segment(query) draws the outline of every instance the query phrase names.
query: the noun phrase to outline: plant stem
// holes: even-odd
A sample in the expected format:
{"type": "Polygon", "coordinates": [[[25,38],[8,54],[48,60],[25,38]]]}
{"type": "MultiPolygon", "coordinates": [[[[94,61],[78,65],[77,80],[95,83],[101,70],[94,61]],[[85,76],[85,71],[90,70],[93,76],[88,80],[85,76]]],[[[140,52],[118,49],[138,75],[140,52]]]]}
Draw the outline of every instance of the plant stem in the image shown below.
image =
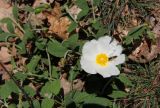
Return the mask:
{"type": "Polygon", "coordinates": [[[47,58],[48,57],[49,70],[49,77],[52,78],[52,72],[51,63],[50,56],[46,47],[47,58]]]}

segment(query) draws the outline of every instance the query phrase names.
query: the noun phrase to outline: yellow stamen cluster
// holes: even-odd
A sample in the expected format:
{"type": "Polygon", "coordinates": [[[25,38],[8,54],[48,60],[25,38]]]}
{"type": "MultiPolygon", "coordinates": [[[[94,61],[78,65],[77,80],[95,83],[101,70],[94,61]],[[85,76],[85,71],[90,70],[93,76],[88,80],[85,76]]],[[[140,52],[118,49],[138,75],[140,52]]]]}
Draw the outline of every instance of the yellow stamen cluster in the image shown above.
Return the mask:
{"type": "Polygon", "coordinates": [[[101,66],[107,66],[109,59],[107,55],[103,53],[101,53],[97,55],[96,58],[96,63],[101,66]]]}

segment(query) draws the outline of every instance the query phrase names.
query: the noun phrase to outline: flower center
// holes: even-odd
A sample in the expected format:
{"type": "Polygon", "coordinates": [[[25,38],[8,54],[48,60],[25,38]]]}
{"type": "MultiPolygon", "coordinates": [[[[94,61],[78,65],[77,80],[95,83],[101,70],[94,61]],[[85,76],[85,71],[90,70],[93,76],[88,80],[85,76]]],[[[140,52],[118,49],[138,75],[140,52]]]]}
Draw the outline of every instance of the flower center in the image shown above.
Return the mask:
{"type": "Polygon", "coordinates": [[[107,55],[103,53],[101,53],[97,55],[96,58],[96,63],[101,66],[106,66],[108,63],[109,59],[107,55]]]}

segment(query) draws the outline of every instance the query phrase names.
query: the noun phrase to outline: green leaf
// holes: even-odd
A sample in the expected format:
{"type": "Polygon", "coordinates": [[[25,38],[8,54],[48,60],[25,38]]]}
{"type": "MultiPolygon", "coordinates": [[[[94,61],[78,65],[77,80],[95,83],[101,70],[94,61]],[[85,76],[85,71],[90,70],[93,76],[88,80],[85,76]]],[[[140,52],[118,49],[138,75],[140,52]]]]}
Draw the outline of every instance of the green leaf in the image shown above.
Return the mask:
{"type": "Polygon", "coordinates": [[[25,5],[24,9],[26,13],[27,12],[34,12],[34,10],[31,6],[25,5]]]}
{"type": "Polygon", "coordinates": [[[107,107],[105,106],[111,106],[112,104],[112,102],[106,98],[98,97],[89,97],[89,99],[88,97],[84,103],[84,105],[87,104],[95,104],[99,105],[107,107]]]}
{"type": "Polygon", "coordinates": [[[55,95],[57,95],[59,92],[61,88],[60,84],[60,80],[58,78],[57,80],[45,82],[47,83],[42,87],[41,92],[42,95],[45,96],[50,97],[52,93],[55,95]]]}
{"type": "Polygon", "coordinates": [[[17,78],[16,79],[23,81],[27,78],[27,75],[21,72],[17,72],[13,75],[17,78]]]}
{"type": "Polygon", "coordinates": [[[24,38],[23,36],[23,41],[26,45],[27,41],[28,40],[29,40],[33,38],[34,36],[32,30],[27,28],[26,30],[25,28],[24,38]]]}
{"type": "Polygon", "coordinates": [[[14,17],[17,22],[18,19],[18,13],[19,11],[17,6],[13,6],[13,8],[12,12],[14,17]]]}
{"type": "Polygon", "coordinates": [[[69,33],[76,29],[78,26],[79,25],[75,22],[73,20],[68,29],[68,31],[69,33]]]}
{"type": "Polygon", "coordinates": [[[22,105],[23,107],[24,108],[31,108],[28,106],[30,106],[28,102],[29,101],[23,101],[22,105]]]}
{"type": "Polygon", "coordinates": [[[81,103],[85,101],[87,99],[88,99],[89,96],[93,96],[85,92],[80,92],[76,91],[73,97],[74,102],[77,103],[81,103]]]}
{"type": "Polygon", "coordinates": [[[2,85],[2,87],[0,89],[0,97],[4,99],[8,97],[12,92],[17,93],[19,93],[19,89],[15,83],[11,80],[7,80],[9,81],[6,81],[4,85],[2,85]]]}
{"type": "Polygon", "coordinates": [[[12,92],[17,93],[19,93],[19,89],[17,85],[15,84],[16,83],[11,80],[10,80],[6,82],[6,84],[8,87],[9,88],[10,88],[12,92]]]}
{"type": "Polygon", "coordinates": [[[22,26],[24,26],[23,29],[24,27],[24,32],[23,41],[22,39],[23,43],[25,43],[26,44],[28,40],[30,40],[34,38],[34,36],[32,28],[30,24],[28,23],[26,23],[22,26]]]}
{"type": "Polygon", "coordinates": [[[54,40],[53,41],[49,41],[47,45],[48,52],[52,55],[58,57],[63,57],[67,50],[66,48],[62,46],[63,45],[58,42],[59,41],[54,40]]]}
{"type": "Polygon", "coordinates": [[[116,98],[122,98],[127,96],[128,94],[122,91],[113,91],[112,94],[108,95],[109,97],[116,98]]]}
{"type": "Polygon", "coordinates": [[[78,35],[76,34],[74,34],[70,36],[67,40],[63,41],[62,45],[67,48],[69,48],[73,49],[77,47],[78,35]]]}
{"type": "Polygon", "coordinates": [[[78,20],[82,18],[82,17],[87,15],[89,11],[89,8],[86,0],[76,0],[76,5],[80,8],[82,9],[80,13],[78,14],[77,18],[78,20]]]}
{"type": "Polygon", "coordinates": [[[125,84],[125,85],[132,86],[132,83],[125,74],[121,73],[123,74],[120,74],[118,78],[121,82],[125,84]]]}
{"type": "Polygon", "coordinates": [[[100,5],[101,1],[102,0],[93,0],[93,5],[96,6],[100,5]]]}
{"type": "Polygon", "coordinates": [[[32,108],[41,108],[40,105],[39,101],[38,100],[34,100],[33,102],[33,106],[35,107],[32,108]]]}
{"type": "Polygon", "coordinates": [[[16,46],[18,49],[18,53],[22,54],[26,54],[26,48],[25,43],[21,42],[17,45],[16,46]]]}
{"type": "Polygon", "coordinates": [[[11,93],[10,87],[9,89],[7,85],[2,85],[0,89],[0,96],[2,99],[6,99],[11,93]]]}
{"type": "Polygon", "coordinates": [[[147,29],[147,25],[145,24],[135,27],[129,31],[129,32],[125,38],[124,42],[123,40],[124,44],[128,45],[132,43],[134,41],[132,40],[140,39],[143,35],[143,34],[146,30],[147,29]]]}
{"type": "Polygon", "coordinates": [[[36,71],[35,70],[41,58],[41,56],[40,56],[37,55],[33,56],[31,60],[27,65],[28,72],[35,73],[36,71]]]}
{"type": "Polygon", "coordinates": [[[5,23],[12,22],[12,20],[8,17],[2,19],[1,18],[0,23],[5,23]]]}
{"type": "Polygon", "coordinates": [[[101,21],[97,21],[93,23],[92,26],[94,29],[98,30],[102,28],[104,26],[99,22],[101,21]]]}
{"type": "Polygon", "coordinates": [[[69,72],[69,79],[68,77],[69,81],[73,81],[76,77],[77,76],[79,71],[75,70],[76,69],[71,69],[69,72]]]}
{"type": "Polygon", "coordinates": [[[10,108],[17,108],[16,105],[17,104],[11,104],[7,107],[10,108]]]}
{"type": "Polygon", "coordinates": [[[97,38],[98,37],[104,36],[107,32],[107,29],[103,27],[104,28],[101,27],[96,34],[97,38]]]}
{"type": "Polygon", "coordinates": [[[14,33],[14,29],[15,31],[12,21],[11,21],[7,23],[7,28],[10,33],[14,33]]]}
{"type": "Polygon", "coordinates": [[[100,97],[96,97],[96,95],[85,93],[87,92],[80,92],[76,91],[73,97],[74,102],[77,103],[83,103],[84,105],[87,104],[97,104],[103,106],[108,106],[112,105],[112,102],[109,100],[105,98],[100,97]]]}
{"type": "Polygon", "coordinates": [[[25,86],[24,89],[29,96],[32,97],[36,94],[35,90],[29,86],[25,86]]]}
{"type": "Polygon", "coordinates": [[[56,81],[55,79],[52,83],[53,91],[52,91],[56,96],[58,94],[61,88],[60,80],[58,78],[56,81]]]}
{"type": "Polygon", "coordinates": [[[83,17],[87,15],[89,11],[89,8],[85,9],[84,9],[81,11],[80,12],[77,17],[78,21],[79,20],[83,17]]]}
{"type": "Polygon", "coordinates": [[[47,39],[40,39],[36,41],[35,44],[37,48],[41,50],[46,50],[44,49],[46,45],[47,39]]]}
{"type": "Polygon", "coordinates": [[[2,18],[4,19],[0,20],[1,23],[3,23],[7,24],[7,29],[10,33],[14,33],[14,28],[12,20],[9,18],[2,18]]]}
{"type": "Polygon", "coordinates": [[[47,98],[43,99],[41,104],[41,108],[53,108],[54,102],[54,100],[52,99],[47,98]]]}
{"type": "Polygon", "coordinates": [[[76,0],[76,4],[79,8],[84,9],[89,8],[86,0],[76,0]]]}
{"type": "Polygon", "coordinates": [[[3,33],[1,33],[0,36],[0,42],[4,42],[8,40],[8,38],[13,37],[13,38],[17,36],[16,35],[11,33],[5,32],[3,33]]]}
{"type": "Polygon", "coordinates": [[[58,79],[59,77],[58,70],[56,66],[52,66],[52,77],[58,79]]]}
{"type": "Polygon", "coordinates": [[[48,4],[41,4],[41,5],[35,8],[34,10],[35,14],[37,14],[41,12],[50,7],[48,4]]]}

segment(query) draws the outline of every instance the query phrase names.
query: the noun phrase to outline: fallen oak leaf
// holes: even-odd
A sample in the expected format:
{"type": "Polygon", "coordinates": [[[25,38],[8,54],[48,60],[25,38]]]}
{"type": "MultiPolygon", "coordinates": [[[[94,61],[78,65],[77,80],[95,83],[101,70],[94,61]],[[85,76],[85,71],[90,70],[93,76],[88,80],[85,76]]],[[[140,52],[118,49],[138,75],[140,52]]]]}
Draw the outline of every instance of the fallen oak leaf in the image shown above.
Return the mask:
{"type": "Polygon", "coordinates": [[[51,25],[49,29],[49,33],[53,33],[57,35],[59,38],[63,39],[63,40],[68,38],[69,34],[67,31],[70,24],[70,22],[68,18],[66,17],[62,17],[59,19],[57,19],[51,16],[48,17],[48,21],[49,21],[51,25]]]}
{"type": "Polygon", "coordinates": [[[11,60],[11,54],[9,54],[9,52],[7,51],[9,51],[7,47],[1,47],[0,52],[0,62],[5,63],[12,61],[11,60]]]}
{"type": "Polygon", "coordinates": [[[50,23],[50,25],[48,33],[53,34],[54,34],[58,37],[64,40],[65,38],[66,40],[69,36],[69,33],[67,32],[68,28],[71,23],[71,22],[67,16],[60,17],[62,16],[60,5],[59,3],[55,2],[55,5],[53,9],[52,10],[51,14],[47,14],[47,18],[49,23],[50,23]]]}
{"type": "Polygon", "coordinates": [[[157,56],[160,52],[160,48],[158,46],[153,44],[149,45],[148,44],[146,40],[142,41],[140,45],[127,57],[133,61],[140,63],[145,63],[149,62],[155,58],[157,57],[157,56]]]}
{"type": "Polygon", "coordinates": [[[64,95],[68,94],[71,90],[76,90],[81,91],[84,87],[84,82],[82,80],[78,79],[73,80],[72,84],[71,82],[67,80],[67,74],[65,73],[63,74],[62,74],[60,79],[61,83],[61,87],[63,88],[64,95]]]}
{"type": "MultiPolygon", "coordinates": [[[[12,6],[5,1],[7,0],[0,0],[0,20],[4,19],[2,18],[13,17],[12,10],[12,6]]],[[[0,29],[1,27],[3,31],[8,32],[8,30],[6,24],[0,23],[0,29]]]]}
{"type": "MultiPolygon", "coordinates": [[[[9,80],[10,78],[10,76],[8,74],[0,64],[0,75],[2,75],[2,80],[9,80]]],[[[4,67],[8,69],[10,72],[12,69],[12,65],[10,64],[5,64],[4,67]]]]}

